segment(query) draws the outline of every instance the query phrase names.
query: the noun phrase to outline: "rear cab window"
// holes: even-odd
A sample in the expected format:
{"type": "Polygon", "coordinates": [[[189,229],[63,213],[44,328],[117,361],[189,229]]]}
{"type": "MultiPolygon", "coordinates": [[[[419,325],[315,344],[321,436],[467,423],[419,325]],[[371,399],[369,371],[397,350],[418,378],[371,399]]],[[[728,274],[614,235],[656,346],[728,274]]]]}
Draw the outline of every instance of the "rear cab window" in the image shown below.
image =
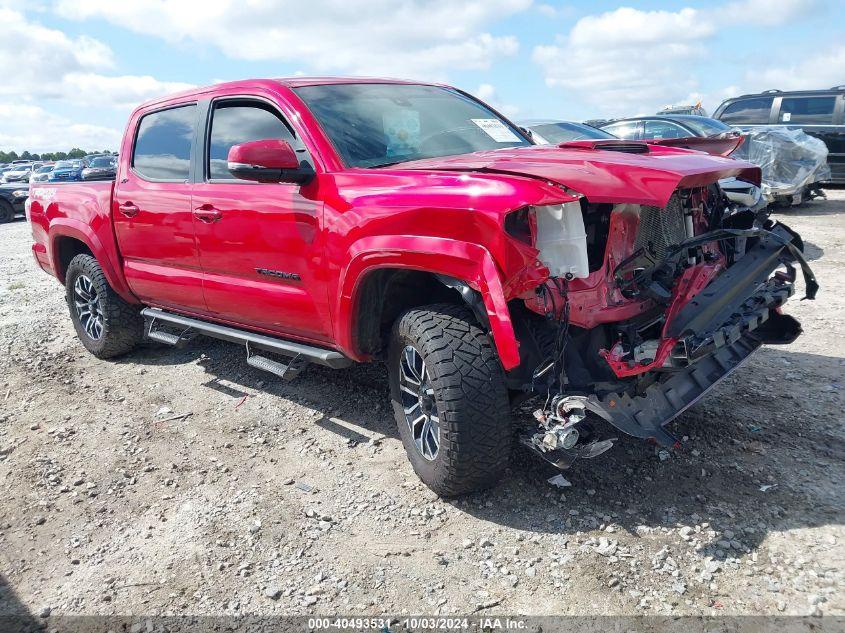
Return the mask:
{"type": "Polygon", "coordinates": [[[188,104],[150,113],[143,116],[138,125],[131,163],[135,172],[144,179],[154,181],[173,181],[180,182],[188,180],[190,175],[190,162],[196,126],[197,108],[196,104],[188,104]]]}
{"type": "Polygon", "coordinates": [[[753,97],[755,98],[742,99],[733,102],[726,106],[718,118],[725,123],[731,125],[750,125],[765,124],[769,123],[773,97],[753,97]]]}
{"type": "Polygon", "coordinates": [[[824,96],[783,97],[781,101],[778,122],[785,124],[824,125],[833,124],[836,99],[835,95],[824,96]]]}

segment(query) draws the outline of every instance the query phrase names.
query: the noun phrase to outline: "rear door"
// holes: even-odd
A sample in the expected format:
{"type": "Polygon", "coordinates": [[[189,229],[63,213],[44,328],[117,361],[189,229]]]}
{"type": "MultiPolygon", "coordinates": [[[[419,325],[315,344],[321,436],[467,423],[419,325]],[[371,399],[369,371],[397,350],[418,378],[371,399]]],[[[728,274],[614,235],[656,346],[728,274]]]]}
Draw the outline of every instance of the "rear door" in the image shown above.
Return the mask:
{"type": "Polygon", "coordinates": [[[212,101],[208,108],[203,166],[193,190],[194,211],[197,216],[196,230],[204,276],[204,294],[209,310],[221,320],[319,342],[329,341],[330,321],[325,277],[320,276],[322,203],[311,195],[317,188],[289,183],[258,183],[234,179],[227,169],[227,156],[231,145],[263,139],[282,139],[288,141],[302,160],[310,161],[309,153],[291,125],[271,101],[256,97],[225,97],[212,101]]]}
{"type": "Polygon", "coordinates": [[[117,240],[123,257],[126,279],[133,292],[146,303],[193,312],[206,312],[191,202],[191,158],[196,137],[198,107],[196,102],[145,113],[137,120],[132,145],[121,150],[131,152],[128,164],[124,161],[116,183],[112,213],[117,240]]]}

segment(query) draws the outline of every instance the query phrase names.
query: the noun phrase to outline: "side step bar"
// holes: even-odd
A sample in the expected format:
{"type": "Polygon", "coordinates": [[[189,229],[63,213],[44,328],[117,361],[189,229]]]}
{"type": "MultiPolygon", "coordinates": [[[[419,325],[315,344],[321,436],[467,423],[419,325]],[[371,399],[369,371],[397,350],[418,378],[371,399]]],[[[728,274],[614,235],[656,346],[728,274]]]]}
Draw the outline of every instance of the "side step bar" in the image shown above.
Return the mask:
{"type": "MultiPolygon", "coordinates": [[[[173,334],[152,329],[152,323],[148,331],[148,336],[154,340],[176,345],[189,331],[231,342],[246,344],[251,348],[260,349],[286,356],[294,356],[294,361],[288,366],[266,359],[262,359],[277,366],[273,368],[281,371],[280,367],[289,367],[288,372],[293,372],[295,363],[313,363],[337,369],[350,366],[353,362],[341,353],[334,350],[326,349],[273,337],[172,313],[158,308],[146,308],[141,311],[143,318],[182,328],[184,332],[180,335],[173,334]],[[166,337],[160,335],[170,334],[166,337]]],[[[251,365],[258,367],[260,357],[253,356],[256,360],[251,365]]]]}

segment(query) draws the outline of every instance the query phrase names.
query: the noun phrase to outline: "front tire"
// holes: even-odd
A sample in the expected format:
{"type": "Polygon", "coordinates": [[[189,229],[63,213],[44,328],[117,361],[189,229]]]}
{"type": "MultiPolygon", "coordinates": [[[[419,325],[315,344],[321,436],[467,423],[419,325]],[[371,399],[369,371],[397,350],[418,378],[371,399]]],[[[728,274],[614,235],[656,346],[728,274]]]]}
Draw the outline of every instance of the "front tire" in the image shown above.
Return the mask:
{"type": "Polygon", "coordinates": [[[84,347],[95,356],[102,359],[114,357],[129,352],[139,344],[143,337],[143,320],[137,307],[126,302],[114,291],[108,283],[100,265],[92,255],[80,254],[71,260],[66,273],[66,297],[72,320],[78,336],[84,347]]]}
{"type": "Polygon", "coordinates": [[[413,468],[422,481],[441,497],[452,497],[488,488],[499,480],[508,464],[512,442],[512,431],[509,402],[503,369],[489,336],[479,327],[469,308],[448,304],[435,304],[405,311],[394,324],[388,358],[392,401],[400,435],[413,468]]]}

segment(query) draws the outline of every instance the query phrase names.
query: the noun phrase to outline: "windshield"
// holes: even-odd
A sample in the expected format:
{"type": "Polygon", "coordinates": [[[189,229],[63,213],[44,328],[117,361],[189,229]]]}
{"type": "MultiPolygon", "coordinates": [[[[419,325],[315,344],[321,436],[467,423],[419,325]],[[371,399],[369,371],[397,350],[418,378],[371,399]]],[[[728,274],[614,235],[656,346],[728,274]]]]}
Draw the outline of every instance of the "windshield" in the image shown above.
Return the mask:
{"type": "Polygon", "coordinates": [[[692,118],[681,121],[686,125],[694,130],[698,134],[702,136],[711,136],[721,134],[725,132],[732,131],[732,128],[718,120],[706,118],[692,118]]]}
{"type": "Polygon", "coordinates": [[[312,112],[348,167],[372,168],[407,161],[519,146],[532,145],[519,130],[476,101],[452,89],[434,86],[391,84],[337,84],[298,87],[296,91],[312,112]]]}
{"type": "Polygon", "coordinates": [[[37,171],[37,173],[43,173],[52,171],[54,167],[54,165],[47,165],[40,167],[37,171]]]}
{"type": "Polygon", "coordinates": [[[110,167],[114,165],[114,159],[110,157],[97,157],[92,160],[89,167],[102,168],[110,167]]]}
{"type": "Polygon", "coordinates": [[[544,139],[553,144],[557,144],[571,141],[589,139],[612,139],[616,138],[610,133],[585,125],[568,122],[558,122],[554,123],[531,125],[530,129],[536,132],[544,139]]]}

